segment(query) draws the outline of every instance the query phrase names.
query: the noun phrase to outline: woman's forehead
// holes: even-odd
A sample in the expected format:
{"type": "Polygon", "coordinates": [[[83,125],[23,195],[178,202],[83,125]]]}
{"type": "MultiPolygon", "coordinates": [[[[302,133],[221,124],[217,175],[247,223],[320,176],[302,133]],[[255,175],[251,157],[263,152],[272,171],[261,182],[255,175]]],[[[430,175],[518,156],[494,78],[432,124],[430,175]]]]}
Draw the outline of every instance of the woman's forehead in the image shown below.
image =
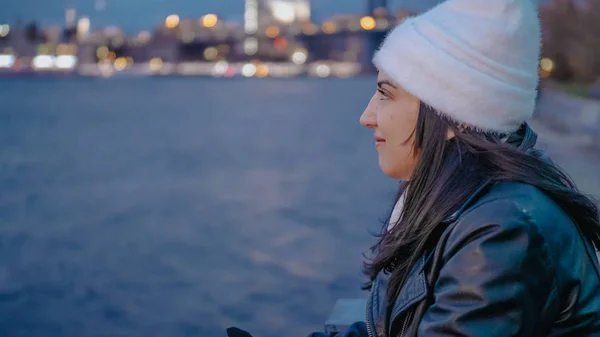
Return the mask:
{"type": "Polygon", "coordinates": [[[396,88],[402,89],[402,86],[398,85],[396,81],[393,78],[383,71],[379,70],[377,80],[378,83],[382,83],[381,82],[390,84],[391,85],[396,88]]]}

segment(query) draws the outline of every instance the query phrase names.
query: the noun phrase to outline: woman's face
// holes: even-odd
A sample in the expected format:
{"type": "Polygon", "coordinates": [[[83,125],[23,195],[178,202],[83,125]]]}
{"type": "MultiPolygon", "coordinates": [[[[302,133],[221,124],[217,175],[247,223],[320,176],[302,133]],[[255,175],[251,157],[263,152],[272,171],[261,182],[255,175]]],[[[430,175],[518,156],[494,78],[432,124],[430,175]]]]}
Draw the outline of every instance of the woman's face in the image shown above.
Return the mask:
{"type": "Polygon", "coordinates": [[[379,154],[379,166],[386,175],[397,180],[409,180],[416,166],[418,157],[414,150],[414,136],[419,110],[420,100],[394,84],[389,76],[383,72],[379,72],[376,91],[362,115],[360,119],[361,125],[374,130],[375,146],[379,154]]]}

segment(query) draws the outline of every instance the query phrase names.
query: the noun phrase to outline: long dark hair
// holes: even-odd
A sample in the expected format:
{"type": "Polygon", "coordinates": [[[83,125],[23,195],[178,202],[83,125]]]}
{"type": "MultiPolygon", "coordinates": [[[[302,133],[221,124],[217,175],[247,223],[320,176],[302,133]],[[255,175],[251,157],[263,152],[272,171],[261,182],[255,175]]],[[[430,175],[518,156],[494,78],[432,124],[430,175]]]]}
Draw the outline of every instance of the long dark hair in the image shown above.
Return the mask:
{"type": "Polygon", "coordinates": [[[397,295],[409,269],[428,248],[435,244],[440,232],[444,230],[443,220],[453,213],[487,181],[496,182],[508,181],[529,184],[538,188],[564,209],[587,237],[600,247],[600,226],[597,206],[590,198],[580,192],[567,174],[554,164],[531,151],[525,151],[512,144],[509,136],[483,132],[457,124],[441,115],[425,104],[421,103],[416,127],[414,131],[414,152],[420,156],[410,181],[401,185],[396,200],[406,192],[402,216],[389,232],[385,228],[371,251],[375,257],[366,261],[364,271],[370,280],[364,288],[369,288],[377,274],[384,269],[393,268],[388,287],[388,296],[392,299],[397,295]],[[447,136],[449,129],[456,135],[448,141],[447,136]]]}

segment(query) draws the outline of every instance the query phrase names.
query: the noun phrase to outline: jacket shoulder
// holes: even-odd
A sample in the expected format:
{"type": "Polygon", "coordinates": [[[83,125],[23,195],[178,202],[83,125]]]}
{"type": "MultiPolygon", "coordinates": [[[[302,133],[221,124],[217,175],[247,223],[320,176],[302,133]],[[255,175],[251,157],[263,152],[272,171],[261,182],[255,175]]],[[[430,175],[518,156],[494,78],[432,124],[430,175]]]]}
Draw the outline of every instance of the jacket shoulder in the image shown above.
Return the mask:
{"type": "MultiPolygon", "coordinates": [[[[448,266],[454,260],[454,267],[474,264],[467,260],[476,258],[487,261],[485,267],[479,268],[489,274],[509,276],[517,270],[527,270],[527,274],[522,276],[523,280],[529,279],[527,275],[536,275],[538,280],[544,284],[552,284],[554,291],[544,301],[546,323],[559,322],[568,331],[592,331],[600,331],[600,318],[597,314],[600,309],[600,285],[598,264],[591,241],[582,234],[566,212],[555,202],[542,191],[531,185],[516,183],[501,183],[491,187],[461,213],[457,220],[448,226],[437,246],[442,268],[448,266]]],[[[578,332],[572,335],[585,335],[578,332]]]]}
{"type": "Polygon", "coordinates": [[[554,272],[562,285],[570,279],[577,279],[583,274],[595,274],[589,272],[598,268],[596,260],[581,258],[587,255],[595,257],[595,251],[589,239],[585,238],[568,214],[555,202],[539,189],[531,185],[520,183],[500,183],[491,187],[474,203],[465,209],[454,223],[447,228],[440,241],[443,248],[443,254],[448,257],[455,253],[471,241],[486,235],[494,236],[492,244],[500,246],[504,252],[520,252],[525,255],[536,252],[537,258],[542,258],[554,272]]]}
{"type": "Polygon", "coordinates": [[[472,205],[466,209],[456,221],[458,229],[474,228],[484,224],[493,224],[505,226],[509,228],[518,227],[527,227],[543,235],[547,232],[554,234],[577,234],[574,224],[566,212],[554,201],[539,189],[531,185],[520,183],[506,183],[495,184],[472,205]]]}
{"type": "Polygon", "coordinates": [[[548,196],[535,187],[527,184],[506,182],[493,185],[475,202],[461,213],[454,223],[450,225],[442,236],[445,255],[451,254],[474,238],[493,232],[498,239],[497,244],[503,245],[510,250],[521,249],[525,251],[542,251],[545,258],[552,265],[560,256],[560,252],[568,248],[581,255],[581,249],[585,249],[575,224],[564,210],[548,196]]]}

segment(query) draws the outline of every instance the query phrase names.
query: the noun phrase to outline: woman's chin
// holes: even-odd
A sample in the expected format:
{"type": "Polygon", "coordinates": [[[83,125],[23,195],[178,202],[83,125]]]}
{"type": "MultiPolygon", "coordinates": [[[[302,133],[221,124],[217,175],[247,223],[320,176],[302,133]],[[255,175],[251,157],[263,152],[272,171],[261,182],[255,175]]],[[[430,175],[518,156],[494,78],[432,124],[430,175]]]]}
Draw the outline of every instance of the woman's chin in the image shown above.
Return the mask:
{"type": "Polygon", "coordinates": [[[388,162],[386,162],[380,155],[379,160],[379,166],[382,172],[387,176],[394,179],[404,181],[408,181],[410,178],[410,173],[404,172],[409,170],[403,170],[402,167],[398,167],[398,165],[392,165],[388,162]]]}
{"type": "Polygon", "coordinates": [[[382,165],[381,160],[379,166],[382,172],[387,176],[394,179],[398,179],[398,172],[388,165],[383,164],[382,165]]]}

